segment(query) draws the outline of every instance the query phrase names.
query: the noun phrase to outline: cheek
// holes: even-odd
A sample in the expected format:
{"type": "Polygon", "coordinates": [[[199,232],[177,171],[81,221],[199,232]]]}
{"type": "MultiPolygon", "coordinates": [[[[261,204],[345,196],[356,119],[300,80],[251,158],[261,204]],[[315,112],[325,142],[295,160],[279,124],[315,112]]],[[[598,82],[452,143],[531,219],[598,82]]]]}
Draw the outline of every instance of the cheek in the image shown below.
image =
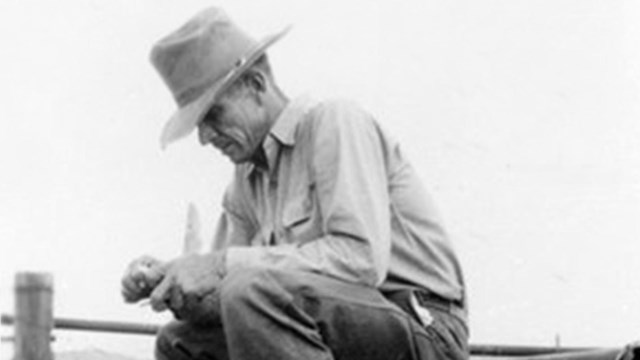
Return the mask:
{"type": "Polygon", "coordinates": [[[250,108],[246,108],[239,112],[237,119],[238,119],[237,126],[233,129],[237,139],[247,144],[244,145],[255,146],[258,141],[259,133],[258,135],[257,116],[258,114],[250,108]]]}
{"type": "Polygon", "coordinates": [[[237,102],[228,105],[226,115],[221,119],[219,132],[227,138],[235,143],[245,151],[251,151],[256,148],[259,142],[260,132],[259,122],[261,113],[256,109],[256,105],[248,99],[242,99],[237,102]]]}
{"type": "Polygon", "coordinates": [[[252,142],[250,138],[243,128],[237,125],[232,126],[228,126],[220,129],[219,133],[220,135],[217,142],[222,145],[228,144],[230,142],[232,146],[239,150],[243,152],[249,151],[252,147],[252,142]]]}

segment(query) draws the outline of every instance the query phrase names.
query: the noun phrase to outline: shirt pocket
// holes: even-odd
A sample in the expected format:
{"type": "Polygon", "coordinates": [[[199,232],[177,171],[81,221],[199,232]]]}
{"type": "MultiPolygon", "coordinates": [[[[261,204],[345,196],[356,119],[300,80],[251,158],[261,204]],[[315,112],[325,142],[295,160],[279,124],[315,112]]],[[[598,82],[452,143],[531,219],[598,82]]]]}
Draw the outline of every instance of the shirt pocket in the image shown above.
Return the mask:
{"type": "Polygon", "coordinates": [[[312,216],[311,212],[311,208],[310,201],[307,196],[299,197],[291,201],[285,206],[283,216],[283,226],[286,230],[297,226],[308,221],[312,216]]]}
{"type": "Polygon", "coordinates": [[[313,200],[313,187],[309,186],[305,191],[299,191],[290,198],[283,208],[282,221],[283,234],[287,242],[292,242],[299,243],[308,241],[319,236],[320,228],[316,223],[315,208],[313,200]]]}

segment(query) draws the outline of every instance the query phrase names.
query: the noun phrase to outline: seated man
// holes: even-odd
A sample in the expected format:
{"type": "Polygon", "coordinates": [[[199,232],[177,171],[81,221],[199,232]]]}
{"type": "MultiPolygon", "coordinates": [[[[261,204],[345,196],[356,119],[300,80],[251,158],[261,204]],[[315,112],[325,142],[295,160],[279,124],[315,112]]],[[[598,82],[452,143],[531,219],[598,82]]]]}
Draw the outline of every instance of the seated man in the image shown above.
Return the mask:
{"type": "Polygon", "coordinates": [[[258,41],[247,35],[218,8],[204,9],[180,29],[156,43],[150,58],[172,93],[179,108],[164,128],[161,139],[163,147],[197,129],[200,143],[218,149],[236,165],[234,177],[226,192],[212,250],[205,254],[184,256],[165,263],[148,257],[132,261],[122,280],[125,301],[134,302],[149,297],[155,311],[171,310],[176,318],[158,334],[156,354],[157,359],[443,359],[463,359],[468,357],[465,292],[460,264],[432,203],[398,145],[367,112],[351,102],[340,100],[318,101],[308,98],[289,99],[276,84],[265,50],[286,34],[286,30],[258,41]]]}

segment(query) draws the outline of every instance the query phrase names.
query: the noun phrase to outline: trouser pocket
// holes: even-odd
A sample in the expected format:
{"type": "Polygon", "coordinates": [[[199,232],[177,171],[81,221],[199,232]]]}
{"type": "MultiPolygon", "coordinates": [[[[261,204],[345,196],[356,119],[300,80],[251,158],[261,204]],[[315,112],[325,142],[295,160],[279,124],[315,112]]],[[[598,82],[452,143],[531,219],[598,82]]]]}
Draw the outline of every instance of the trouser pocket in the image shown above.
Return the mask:
{"type": "Polygon", "coordinates": [[[469,358],[468,341],[468,336],[465,326],[456,318],[450,314],[433,309],[429,309],[432,316],[433,320],[429,325],[415,331],[415,339],[417,350],[420,359],[430,359],[464,360],[469,358]]]}
{"type": "Polygon", "coordinates": [[[384,294],[388,299],[397,305],[414,319],[412,322],[412,330],[415,347],[415,352],[418,359],[437,360],[461,360],[468,359],[469,355],[468,348],[468,333],[466,329],[466,325],[456,317],[447,311],[436,306],[422,306],[416,304],[412,291],[397,291],[396,292],[384,294]]]}

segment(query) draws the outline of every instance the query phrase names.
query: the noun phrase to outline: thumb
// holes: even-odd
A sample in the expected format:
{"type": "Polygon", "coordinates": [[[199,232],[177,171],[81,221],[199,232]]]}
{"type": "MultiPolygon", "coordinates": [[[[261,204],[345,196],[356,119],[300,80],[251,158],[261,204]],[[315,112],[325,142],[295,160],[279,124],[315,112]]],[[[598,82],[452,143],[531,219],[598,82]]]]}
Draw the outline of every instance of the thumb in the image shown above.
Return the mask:
{"type": "Polygon", "coordinates": [[[165,276],[159,284],[155,288],[152,292],[150,296],[150,302],[152,307],[154,311],[160,312],[166,310],[168,307],[167,303],[170,295],[170,291],[173,285],[172,276],[165,276]]]}

